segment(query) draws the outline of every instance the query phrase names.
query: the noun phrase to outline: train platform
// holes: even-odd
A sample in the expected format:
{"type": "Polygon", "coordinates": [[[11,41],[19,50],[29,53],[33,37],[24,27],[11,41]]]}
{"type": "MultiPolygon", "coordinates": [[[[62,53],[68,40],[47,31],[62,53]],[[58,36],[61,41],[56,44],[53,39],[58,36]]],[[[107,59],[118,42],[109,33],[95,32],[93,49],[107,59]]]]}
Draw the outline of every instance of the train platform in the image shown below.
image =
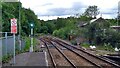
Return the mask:
{"type": "Polygon", "coordinates": [[[7,66],[47,66],[48,62],[47,64],[46,52],[26,52],[28,53],[24,53],[17,55],[16,55],[15,59],[16,57],[16,61],[14,65],[13,62],[13,58],[9,61],[10,62],[6,64],[2,67],[7,66]]]}

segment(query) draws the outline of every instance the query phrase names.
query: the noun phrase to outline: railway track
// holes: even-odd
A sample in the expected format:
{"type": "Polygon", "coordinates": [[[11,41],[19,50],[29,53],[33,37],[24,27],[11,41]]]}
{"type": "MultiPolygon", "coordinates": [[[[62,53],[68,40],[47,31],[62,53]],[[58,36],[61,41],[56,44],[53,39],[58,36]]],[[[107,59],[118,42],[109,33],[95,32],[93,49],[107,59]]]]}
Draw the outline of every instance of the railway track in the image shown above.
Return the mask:
{"type": "Polygon", "coordinates": [[[51,45],[55,48],[53,49],[48,47],[48,44],[49,42],[44,39],[45,40],[42,39],[40,40],[44,42],[49,54],[53,65],[51,65],[55,67],[54,68],[58,67],[59,66],[70,66],[74,68],[77,68],[71,61],[67,56],[66,57],[64,53],[62,53],[62,52],[59,48],[53,45],[51,45]],[[56,59],[59,58],[59,60],[56,59]],[[47,41],[48,43],[46,43],[47,41]],[[54,54],[53,55],[53,53],[54,53],[54,54]],[[61,60],[63,61],[60,61],[61,60]]]}
{"type": "Polygon", "coordinates": [[[44,44],[46,47],[48,51],[52,64],[53,67],[56,68],[56,65],[55,60],[54,60],[52,55],[48,47],[47,48],[47,43],[44,41],[46,40],[40,39],[44,44]]]}
{"type": "MultiPolygon", "coordinates": [[[[102,66],[106,66],[106,64],[111,65],[112,67],[120,67],[118,64],[114,63],[115,62],[106,58],[100,58],[100,57],[96,56],[84,50],[84,49],[81,48],[78,48],[71,45],[60,40],[58,40],[57,39],[53,41],[55,41],[64,47],[65,47],[72,50],[73,51],[75,49],[76,51],[75,52],[78,52],[79,54],[84,55],[85,58],[87,56],[87,59],[90,56],[93,57],[92,61],[95,58],[96,58],[96,60],[98,59],[99,61],[103,61],[103,63],[106,63],[105,65],[103,64],[104,65],[97,63],[102,66]],[[66,46],[63,46],[66,45],[66,46]]],[[[95,62],[96,64],[98,61],[95,62]]],[[[94,62],[94,61],[93,61],[94,62]]]]}
{"type": "MultiPolygon", "coordinates": [[[[65,51],[64,52],[61,50],[61,47],[60,47],[56,44],[50,41],[50,42],[46,40],[46,42],[48,42],[51,43],[59,51],[60,54],[62,54],[64,58],[69,62],[70,65],[69,66],[72,66],[73,68],[76,68],[80,66],[86,67],[85,66],[91,66],[92,68],[95,67],[95,68],[99,68],[99,66],[96,65],[97,65],[92,63],[92,62],[88,62],[88,61],[86,61],[85,59],[79,57],[80,56],[70,51],[68,52],[68,51],[65,51]],[[72,55],[73,57],[71,57],[72,55]],[[76,61],[78,61],[77,63],[76,61]],[[74,63],[73,60],[74,60],[74,63]],[[70,53],[68,54],[68,53],[70,53]],[[87,63],[85,64],[85,63],[87,63]],[[77,58],[76,57],[77,57],[77,58]],[[76,59],[75,59],[76,58],[76,59]]],[[[48,51],[51,53],[51,52],[53,53],[52,51],[49,51],[53,49],[49,49],[49,47],[46,45],[46,43],[45,43],[45,45],[47,46],[48,51]]],[[[57,67],[57,63],[55,67],[57,67]]],[[[52,58],[54,60],[54,58],[52,58]]],[[[57,51],[56,51],[57,52],[57,51]]],[[[52,55],[52,54],[51,54],[52,55]]],[[[55,63],[55,62],[54,62],[55,63]]],[[[65,66],[66,66],[66,65],[65,66]]]]}
{"type": "MultiPolygon", "coordinates": [[[[75,61],[80,61],[79,60],[83,61],[83,60],[87,62],[88,65],[93,66],[100,68],[107,67],[113,67],[111,68],[115,67],[119,67],[120,66],[112,62],[107,60],[108,61],[104,61],[107,59],[101,59],[101,58],[91,54],[85,51],[83,50],[85,49],[82,49],[72,46],[71,45],[66,43],[62,41],[57,39],[45,38],[44,37],[44,42],[47,48],[50,53],[48,54],[51,54],[49,47],[48,48],[46,42],[51,43],[57,50],[57,52],[58,50],[60,54],[61,53],[69,63],[70,64],[75,68],[76,68],[76,67],[81,65],[81,63],[79,62],[76,64],[75,61]],[[70,56],[75,56],[74,57],[76,56],[77,58],[76,59],[74,58],[70,58],[70,56]],[[69,51],[63,50],[65,51],[61,50],[61,48],[62,48],[66,49],[65,48],[69,51]],[[70,60],[73,60],[74,59],[74,62],[70,60]],[[69,54],[70,55],[67,54],[68,52],[69,54]],[[71,55],[70,54],[71,52],[71,55]]],[[[50,59],[54,60],[56,59],[52,58],[50,59]]],[[[56,67],[55,64],[54,67],[56,67]]],[[[82,65],[84,65],[83,63],[82,65]]]]}
{"type": "Polygon", "coordinates": [[[82,66],[82,67],[86,66],[98,68],[100,68],[100,66],[93,63],[89,61],[84,59],[79,55],[78,54],[73,52],[70,50],[66,49],[58,44],[53,42],[52,43],[52,44],[59,48],[60,49],[61,49],[64,54],[70,59],[71,59],[73,63],[74,63],[76,67],[79,66],[77,67],[82,66]],[[65,50],[62,50],[63,48],[65,50]]]}

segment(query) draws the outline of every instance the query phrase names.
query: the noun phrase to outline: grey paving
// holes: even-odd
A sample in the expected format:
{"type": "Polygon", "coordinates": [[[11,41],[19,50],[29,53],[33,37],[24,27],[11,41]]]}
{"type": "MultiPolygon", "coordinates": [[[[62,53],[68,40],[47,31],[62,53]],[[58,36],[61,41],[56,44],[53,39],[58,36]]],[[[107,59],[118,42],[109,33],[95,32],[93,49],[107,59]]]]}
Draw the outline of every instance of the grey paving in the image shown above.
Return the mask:
{"type": "Polygon", "coordinates": [[[41,53],[31,53],[27,63],[25,64],[28,66],[46,66],[46,64],[45,60],[46,62],[45,57],[45,53],[43,52],[41,53]]]}
{"type": "MultiPolygon", "coordinates": [[[[47,65],[45,57],[45,53],[43,52],[30,52],[26,53],[23,53],[16,56],[16,63],[13,65],[11,66],[45,66],[47,65]]],[[[11,59],[11,61],[7,64],[4,66],[10,66],[12,64],[13,64],[13,59],[11,59]]]]}

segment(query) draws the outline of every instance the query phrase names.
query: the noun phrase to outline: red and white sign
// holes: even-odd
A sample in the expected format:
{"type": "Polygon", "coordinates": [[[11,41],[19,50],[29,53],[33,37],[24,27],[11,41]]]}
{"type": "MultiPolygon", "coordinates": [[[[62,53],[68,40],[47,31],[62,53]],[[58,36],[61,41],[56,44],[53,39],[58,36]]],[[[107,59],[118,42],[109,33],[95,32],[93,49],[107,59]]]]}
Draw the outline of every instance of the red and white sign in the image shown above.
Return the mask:
{"type": "Polygon", "coordinates": [[[13,18],[12,20],[11,18],[11,33],[17,33],[17,19],[13,18]]]}

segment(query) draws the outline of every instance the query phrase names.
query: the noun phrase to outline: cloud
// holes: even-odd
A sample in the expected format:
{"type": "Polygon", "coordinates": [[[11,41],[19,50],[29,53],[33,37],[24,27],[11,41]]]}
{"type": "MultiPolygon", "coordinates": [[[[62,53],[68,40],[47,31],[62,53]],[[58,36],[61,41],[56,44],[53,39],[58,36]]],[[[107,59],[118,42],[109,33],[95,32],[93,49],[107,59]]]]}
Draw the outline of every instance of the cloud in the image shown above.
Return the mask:
{"type": "Polygon", "coordinates": [[[67,15],[71,15],[79,13],[82,13],[84,10],[85,7],[87,7],[80,2],[74,2],[71,7],[67,8],[61,7],[63,8],[52,8],[48,9],[46,13],[44,14],[38,13],[39,16],[46,16],[50,15],[51,16],[56,16],[54,15],[58,16],[67,15]]]}
{"type": "Polygon", "coordinates": [[[109,19],[112,18],[116,18],[117,16],[118,9],[115,7],[111,7],[113,8],[105,9],[100,9],[100,14],[96,17],[100,17],[102,13],[102,17],[105,18],[109,19]]]}
{"type": "Polygon", "coordinates": [[[111,9],[107,9],[101,10],[101,13],[104,14],[117,14],[117,11],[119,11],[115,8],[111,9]]]}
{"type": "Polygon", "coordinates": [[[70,11],[70,9],[68,8],[55,8],[47,10],[51,12],[48,14],[53,15],[57,15],[58,16],[62,15],[66,15],[70,14],[65,12],[70,11]]]}
{"type": "Polygon", "coordinates": [[[45,16],[60,16],[71,15],[79,13],[82,14],[88,6],[93,5],[99,6],[98,7],[100,11],[103,15],[103,16],[111,18],[109,17],[113,17],[112,18],[116,16],[118,7],[118,4],[119,0],[68,0],[70,1],[64,0],[38,0],[40,1],[36,0],[28,0],[30,1],[26,0],[19,0],[22,2],[23,6],[23,7],[32,9],[38,17],[45,16]]]}
{"type": "Polygon", "coordinates": [[[54,4],[52,3],[46,3],[41,6],[49,6],[54,4]]]}
{"type": "Polygon", "coordinates": [[[49,20],[56,19],[59,17],[60,18],[66,18],[72,16],[70,15],[63,15],[61,16],[39,16],[38,18],[41,20],[45,20],[45,21],[49,20]]]}
{"type": "Polygon", "coordinates": [[[72,9],[77,10],[84,8],[88,7],[87,6],[80,2],[74,2],[72,6],[72,9]]]}

